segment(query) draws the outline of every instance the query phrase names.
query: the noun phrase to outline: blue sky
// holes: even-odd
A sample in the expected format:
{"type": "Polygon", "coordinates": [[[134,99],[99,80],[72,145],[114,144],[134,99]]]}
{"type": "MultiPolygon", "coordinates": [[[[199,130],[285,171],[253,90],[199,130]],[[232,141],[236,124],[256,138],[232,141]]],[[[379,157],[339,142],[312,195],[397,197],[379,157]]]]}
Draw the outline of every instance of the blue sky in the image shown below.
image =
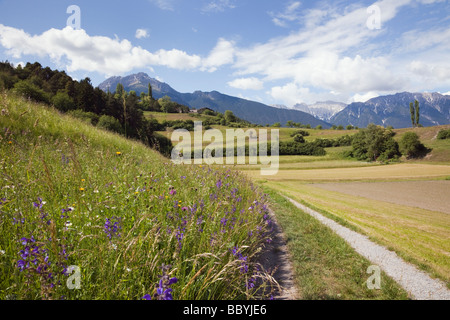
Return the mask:
{"type": "Polygon", "coordinates": [[[364,101],[379,95],[405,91],[450,93],[450,5],[448,0],[314,1],[272,0],[202,0],[68,1],[60,0],[46,1],[0,0],[0,60],[8,60],[14,64],[38,61],[43,65],[65,71],[77,80],[90,76],[94,87],[110,76],[144,72],[167,83],[180,92],[216,91],[269,104],[282,104],[291,106],[297,103],[331,100],[343,102],[364,101]],[[70,4],[80,7],[80,30],[67,26],[67,20],[73,13],[66,13],[70,4]]]}

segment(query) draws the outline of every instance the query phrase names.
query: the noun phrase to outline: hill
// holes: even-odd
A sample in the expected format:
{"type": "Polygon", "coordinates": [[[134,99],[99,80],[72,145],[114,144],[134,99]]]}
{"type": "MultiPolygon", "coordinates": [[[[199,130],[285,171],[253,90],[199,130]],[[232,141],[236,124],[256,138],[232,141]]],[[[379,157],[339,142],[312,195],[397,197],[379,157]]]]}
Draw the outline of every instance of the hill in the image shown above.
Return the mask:
{"type": "Polygon", "coordinates": [[[417,99],[420,104],[420,123],[424,126],[433,126],[450,124],[450,96],[444,95],[437,93],[412,93],[404,92],[393,95],[382,96],[371,99],[366,102],[359,102],[348,105],[345,109],[333,116],[330,120],[331,123],[345,126],[349,124],[354,126],[365,127],[371,123],[384,126],[392,126],[395,128],[406,128],[411,126],[409,103],[417,99]]]}
{"type": "Polygon", "coordinates": [[[123,77],[112,77],[99,84],[99,88],[104,91],[114,91],[118,83],[122,83],[126,91],[135,91],[138,95],[142,92],[147,93],[149,83],[152,87],[153,98],[158,99],[166,95],[170,97],[172,101],[197,109],[206,107],[219,112],[223,113],[227,110],[231,111],[238,117],[256,124],[264,125],[279,122],[283,125],[290,120],[298,123],[309,124],[313,127],[320,125],[325,128],[332,127],[329,123],[322,121],[307,113],[298,110],[274,108],[261,103],[226,95],[216,91],[208,92],[196,91],[193,93],[180,93],[168,85],[150,77],[144,73],[138,73],[123,77]]]}
{"type": "Polygon", "coordinates": [[[254,299],[260,285],[248,286],[259,278],[270,278],[256,269],[257,253],[270,236],[270,224],[264,195],[239,173],[205,166],[180,166],[172,164],[165,158],[142,143],[98,128],[44,105],[5,92],[0,95],[2,108],[0,140],[0,155],[2,171],[2,185],[0,197],[0,275],[0,299],[107,300],[171,299],[194,300],[254,299]],[[83,290],[74,290],[78,285],[83,290]]]}

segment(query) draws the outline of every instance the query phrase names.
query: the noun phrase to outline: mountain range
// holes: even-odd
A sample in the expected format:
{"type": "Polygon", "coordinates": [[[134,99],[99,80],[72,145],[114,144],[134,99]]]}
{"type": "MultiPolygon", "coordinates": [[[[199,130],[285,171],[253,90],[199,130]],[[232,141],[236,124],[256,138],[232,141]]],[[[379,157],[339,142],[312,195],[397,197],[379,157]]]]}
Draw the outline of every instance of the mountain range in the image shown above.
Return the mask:
{"type": "MultiPolygon", "coordinates": [[[[308,113],[323,121],[329,122],[332,117],[336,114],[344,109],[348,105],[340,102],[328,101],[323,102],[318,102],[309,105],[304,103],[299,103],[294,105],[291,109],[298,110],[308,113]]],[[[290,109],[283,105],[274,105],[274,107],[285,109],[290,109]]]]}
{"type": "Polygon", "coordinates": [[[312,115],[302,111],[291,109],[282,109],[273,107],[257,102],[239,98],[223,94],[217,91],[208,92],[196,91],[192,93],[180,93],[167,84],[150,77],[145,73],[138,73],[123,77],[111,77],[100,84],[99,88],[104,91],[115,91],[117,84],[121,83],[126,91],[134,90],[139,96],[141,92],[148,93],[148,84],[150,83],[152,87],[152,95],[156,100],[164,96],[169,96],[171,100],[194,109],[198,109],[206,107],[219,112],[223,113],[227,110],[231,111],[238,117],[252,123],[264,125],[278,122],[284,125],[290,120],[298,123],[309,124],[313,127],[320,125],[324,128],[328,128],[332,126],[324,121],[316,118],[312,115]]]}
{"type": "Polygon", "coordinates": [[[313,127],[320,125],[324,128],[330,128],[331,124],[347,126],[351,125],[363,128],[372,123],[384,126],[392,126],[396,128],[403,128],[411,126],[409,103],[418,100],[420,104],[420,123],[425,126],[450,124],[450,96],[437,93],[412,93],[406,92],[377,97],[364,102],[356,102],[348,105],[343,103],[331,101],[319,102],[309,105],[302,103],[297,104],[290,108],[283,105],[269,106],[261,103],[223,94],[217,91],[208,92],[196,91],[192,93],[180,93],[167,84],[150,77],[143,72],[123,77],[115,76],[106,80],[99,85],[100,89],[113,92],[119,82],[128,91],[134,90],[139,96],[141,92],[147,93],[149,82],[152,87],[153,98],[158,99],[164,96],[169,96],[171,100],[189,107],[193,109],[197,109],[206,107],[222,113],[228,110],[232,111],[236,116],[256,124],[272,124],[279,122],[284,126],[288,120],[299,123],[309,124],[313,127]]]}
{"type": "Polygon", "coordinates": [[[330,122],[336,125],[351,125],[361,127],[365,127],[371,123],[384,126],[392,126],[395,128],[404,128],[412,126],[409,106],[410,102],[419,101],[420,105],[420,123],[424,126],[430,126],[450,124],[450,96],[437,93],[415,93],[403,92],[400,93],[373,98],[363,103],[359,102],[353,103],[349,105],[344,109],[330,118],[330,122]]]}

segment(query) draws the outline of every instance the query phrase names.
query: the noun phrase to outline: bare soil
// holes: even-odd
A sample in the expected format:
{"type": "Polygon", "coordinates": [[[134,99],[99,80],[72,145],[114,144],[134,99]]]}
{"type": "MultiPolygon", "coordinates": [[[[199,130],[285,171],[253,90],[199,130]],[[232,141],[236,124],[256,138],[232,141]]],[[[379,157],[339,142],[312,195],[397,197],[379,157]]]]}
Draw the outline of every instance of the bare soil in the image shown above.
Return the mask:
{"type": "Polygon", "coordinates": [[[327,183],[314,184],[314,186],[328,190],[367,198],[387,202],[434,211],[437,211],[450,214],[450,180],[439,180],[435,181],[418,181],[384,182],[361,182],[327,183]]]}
{"type": "Polygon", "coordinates": [[[265,247],[263,252],[259,258],[259,262],[266,271],[273,272],[272,277],[277,281],[280,286],[279,291],[278,289],[272,297],[276,300],[296,300],[300,298],[297,288],[294,282],[294,268],[286,245],[285,236],[280,227],[273,212],[270,209],[270,214],[273,227],[273,231],[272,242],[265,247]]]}

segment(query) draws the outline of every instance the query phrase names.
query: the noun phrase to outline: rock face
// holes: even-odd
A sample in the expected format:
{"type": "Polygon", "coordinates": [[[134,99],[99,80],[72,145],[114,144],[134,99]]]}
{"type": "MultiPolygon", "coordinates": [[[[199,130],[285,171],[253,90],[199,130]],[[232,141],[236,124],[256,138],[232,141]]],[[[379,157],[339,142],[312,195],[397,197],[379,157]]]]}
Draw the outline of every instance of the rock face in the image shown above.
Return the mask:
{"type": "Polygon", "coordinates": [[[412,93],[404,92],[392,95],[382,96],[371,99],[363,103],[359,102],[348,105],[345,109],[333,116],[330,120],[331,123],[345,126],[349,124],[360,127],[365,127],[371,123],[386,126],[392,126],[395,128],[401,128],[412,127],[409,106],[410,102],[414,102],[414,100],[418,100],[420,104],[420,124],[427,126],[441,125],[450,124],[450,96],[437,93],[412,93]]]}
{"type": "Polygon", "coordinates": [[[257,102],[226,95],[216,91],[208,92],[196,91],[193,93],[180,93],[168,85],[150,77],[144,73],[138,73],[123,77],[111,77],[100,84],[99,88],[106,92],[114,92],[118,83],[121,83],[126,91],[135,90],[138,96],[142,92],[147,93],[149,82],[152,87],[153,98],[158,99],[167,95],[171,100],[195,109],[208,108],[223,113],[227,110],[232,111],[237,117],[251,122],[251,123],[264,125],[279,122],[284,126],[288,120],[304,124],[309,124],[313,127],[320,125],[324,128],[328,128],[332,125],[326,122],[316,118],[310,114],[302,111],[290,109],[282,109],[273,107],[257,102]]]}

